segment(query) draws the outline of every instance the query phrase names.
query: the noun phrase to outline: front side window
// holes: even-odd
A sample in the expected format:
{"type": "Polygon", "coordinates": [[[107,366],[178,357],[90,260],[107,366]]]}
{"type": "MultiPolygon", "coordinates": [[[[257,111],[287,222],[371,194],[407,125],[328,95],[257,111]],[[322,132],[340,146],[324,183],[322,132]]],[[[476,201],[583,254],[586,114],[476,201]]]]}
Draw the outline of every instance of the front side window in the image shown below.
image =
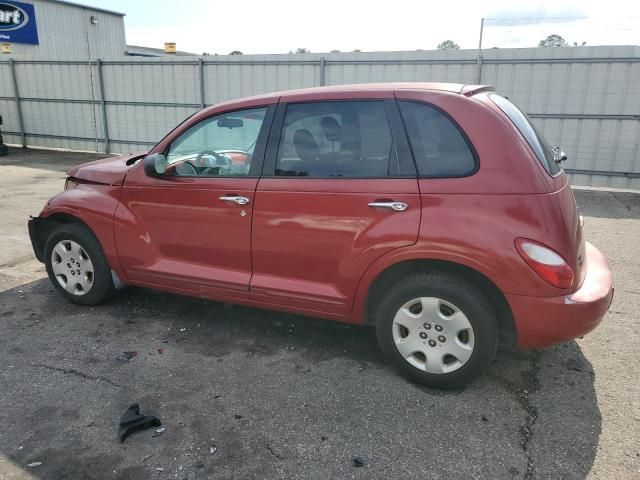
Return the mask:
{"type": "Polygon", "coordinates": [[[400,101],[399,105],[420,176],[430,177],[458,177],[470,175],[476,170],[476,159],[469,145],[456,125],[443,113],[434,107],[421,103],[409,101],[400,101]]]}
{"type": "Polygon", "coordinates": [[[276,164],[276,175],[283,176],[370,178],[375,177],[385,177],[398,171],[398,157],[385,111],[384,101],[338,101],[336,102],[318,102],[288,105],[282,131],[276,164]]]}
{"type": "Polygon", "coordinates": [[[259,134],[267,111],[267,107],[226,113],[207,118],[189,129],[173,142],[166,153],[168,174],[194,176],[245,176],[249,174],[250,169],[259,134]]]}
{"type": "Polygon", "coordinates": [[[539,161],[549,174],[554,175],[560,172],[561,168],[559,164],[555,161],[553,150],[541,133],[525,114],[509,100],[497,94],[491,94],[490,98],[509,118],[525,138],[534,152],[539,161]]]}

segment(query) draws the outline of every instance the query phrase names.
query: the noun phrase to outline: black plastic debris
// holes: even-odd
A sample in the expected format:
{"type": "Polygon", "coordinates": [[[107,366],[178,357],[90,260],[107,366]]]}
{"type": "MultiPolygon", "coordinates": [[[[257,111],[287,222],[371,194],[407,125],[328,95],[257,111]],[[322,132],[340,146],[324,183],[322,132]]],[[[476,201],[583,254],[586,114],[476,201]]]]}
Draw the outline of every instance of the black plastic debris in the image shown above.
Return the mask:
{"type": "Polygon", "coordinates": [[[161,427],[161,421],[154,416],[146,416],[141,414],[139,404],[136,403],[129,406],[120,420],[119,429],[119,434],[120,442],[123,443],[126,438],[131,434],[138,431],[154,427],[161,427]]]}
{"type": "Polygon", "coordinates": [[[130,361],[130,360],[138,355],[139,354],[135,351],[125,351],[120,355],[115,358],[122,363],[126,363],[130,361]]]}
{"type": "Polygon", "coordinates": [[[358,457],[356,457],[352,459],[352,463],[353,467],[357,468],[361,467],[365,465],[365,461],[362,459],[358,457]]]}

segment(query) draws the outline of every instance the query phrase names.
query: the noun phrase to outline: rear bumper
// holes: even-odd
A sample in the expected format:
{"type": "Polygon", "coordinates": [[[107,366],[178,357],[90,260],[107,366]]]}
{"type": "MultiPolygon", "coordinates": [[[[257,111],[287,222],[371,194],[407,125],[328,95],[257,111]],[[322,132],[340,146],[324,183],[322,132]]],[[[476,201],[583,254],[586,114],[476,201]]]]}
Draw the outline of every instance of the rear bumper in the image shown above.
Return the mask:
{"type": "Polygon", "coordinates": [[[516,295],[506,295],[514,317],[518,345],[523,348],[540,348],[549,346],[559,342],[574,339],[591,331],[599,324],[606,313],[612,301],[613,293],[612,275],[606,259],[603,254],[587,241],[585,248],[585,257],[587,272],[582,286],[573,294],[556,297],[536,297],[516,295]]]}

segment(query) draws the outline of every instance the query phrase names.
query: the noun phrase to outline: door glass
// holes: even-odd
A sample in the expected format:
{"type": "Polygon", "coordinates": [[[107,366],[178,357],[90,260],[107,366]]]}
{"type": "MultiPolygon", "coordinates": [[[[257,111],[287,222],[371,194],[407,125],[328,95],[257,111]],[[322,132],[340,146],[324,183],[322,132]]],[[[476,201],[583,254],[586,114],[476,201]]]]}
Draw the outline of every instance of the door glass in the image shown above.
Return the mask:
{"type": "Polygon", "coordinates": [[[194,176],[243,176],[248,175],[253,155],[261,128],[268,108],[258,108],[249,110],[236,111],[210,117],[195,125],[185,132],[171,144],[166,155],[168,164],[167,169],[167,174],[194,176]]]}
{"type": "Polygon", "coordinates": [[[285,117],[276,164],[276,176],[335,177],[368,178],[389,176],[390,172],[398,172],[398,158],[385,110],[384,101],[345,101],[341,102],[318,102],[288,105],[285,117]]]}

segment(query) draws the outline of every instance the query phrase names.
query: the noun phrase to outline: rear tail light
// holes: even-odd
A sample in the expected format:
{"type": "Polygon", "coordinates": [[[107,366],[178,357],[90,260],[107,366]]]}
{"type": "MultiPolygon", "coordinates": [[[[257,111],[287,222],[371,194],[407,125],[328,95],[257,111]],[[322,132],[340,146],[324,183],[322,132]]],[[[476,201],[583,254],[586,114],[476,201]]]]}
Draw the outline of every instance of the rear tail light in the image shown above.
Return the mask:
{"type": "Polygon", "coordinates": [[[530,268],[536,272],[543,279],[555,287],[565,289],[570,288],[573,282],[574,272],[564,259],[557,253],[548,247],[538,242],[523,238],[517,238],[515,244],[517,251],[530,268]]]}

